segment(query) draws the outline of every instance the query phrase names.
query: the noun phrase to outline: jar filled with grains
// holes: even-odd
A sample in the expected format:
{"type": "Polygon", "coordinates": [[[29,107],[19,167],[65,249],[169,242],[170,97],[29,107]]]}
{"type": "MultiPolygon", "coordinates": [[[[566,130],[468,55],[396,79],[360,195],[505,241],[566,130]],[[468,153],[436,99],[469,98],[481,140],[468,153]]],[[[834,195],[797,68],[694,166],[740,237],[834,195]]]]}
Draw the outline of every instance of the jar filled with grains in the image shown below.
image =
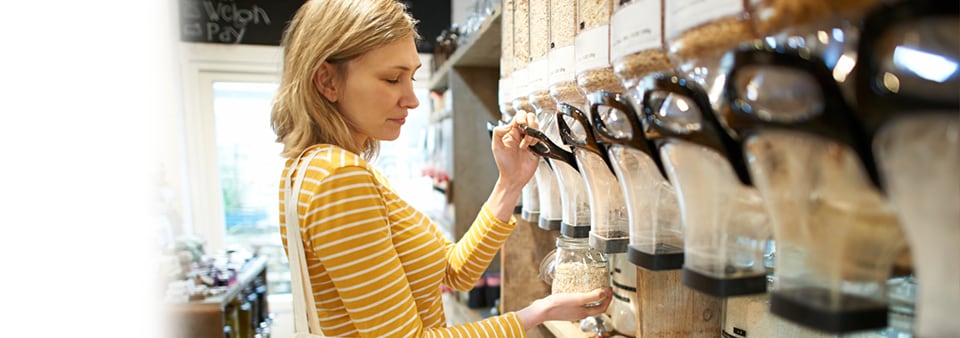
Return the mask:
{"type": "Polygon", "coordinates": [[[745,0],[671,0],[664,3],[665,32],[668,48],[668,55],[679,72],[698,83],[709,94],[711,102],[715,104],[719,99],[720,90],[710,90],[715,86],[722,86],[723,77],[719,73],[719,64],[724,53],[736,47],[740,43],[756,39],[753,25],[746,10],[745,0]]]}
{"type": "Polygon", "coordinates": [[[610,25],[610,57],[615,74],[620,81],[623,88],[628,91],[636,86],[640,79],[647,74],[669,70],[673,68],[667,56],[663,40],[663,11],[662,0],[626,0],[614,2],[614,11],[610,25]]]}
{"type": "Polygon", "coordinates": [[[549,0],[550,50],[548,54],[549,75],[548,80],[550,95],[556,103],[566,103],[578,107],[583,107],[586,99],[577,86],[575,68],[575,41],[578,24],[577,19],[577,0],[549,0]]]}
{"type": "Polygon", "coordinates": [[[578,29],[575,43],[576,67],[576,75],[578,88],[586,95],[602,90],[618,93],[623,92],[620,82],[615,75],[610,60],[610,29],[609,25],[613,10],[613,0],[577,0],[578,22],[578,29]]]}
{"type": "MultiPolygon", "coordinates": [[[[586,238],[571,238],[560,236],[556,242],[556,250],[547,256],[541,266],[541,274],[552,278],[551,285],[551,294],[568,293],[580,293],[611,286],[610,272],[605,255],[591,247],[586,238]]],[[[587,304],[587,306],[599,305],[599,302],[595,304],[587,304]]]]}

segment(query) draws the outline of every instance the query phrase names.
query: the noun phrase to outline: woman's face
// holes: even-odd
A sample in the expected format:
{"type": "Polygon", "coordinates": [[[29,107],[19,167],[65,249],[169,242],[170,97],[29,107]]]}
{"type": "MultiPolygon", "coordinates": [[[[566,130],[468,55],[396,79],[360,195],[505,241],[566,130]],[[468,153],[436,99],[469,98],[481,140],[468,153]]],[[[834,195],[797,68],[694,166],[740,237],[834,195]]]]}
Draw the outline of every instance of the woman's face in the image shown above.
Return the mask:
{"type": "Polygon", "coordinates": [[[342,90],[335,105],[348,121],[356,135],[357,140],[372,138],[378,140],[393,140],[397,139],[410,109],[417,108],[419,102],[413,90],[413,77],[415,72],[421,65],[413,37],[394,42],[375,49],[347,62],[345,75],[340,82],[342,90]]]}

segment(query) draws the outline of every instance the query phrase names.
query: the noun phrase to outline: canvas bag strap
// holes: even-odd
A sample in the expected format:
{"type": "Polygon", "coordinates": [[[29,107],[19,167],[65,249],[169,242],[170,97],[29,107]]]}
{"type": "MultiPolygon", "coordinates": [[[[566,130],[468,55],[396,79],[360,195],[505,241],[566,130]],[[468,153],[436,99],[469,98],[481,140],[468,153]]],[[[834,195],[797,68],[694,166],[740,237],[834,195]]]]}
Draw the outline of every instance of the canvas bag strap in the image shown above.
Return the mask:
{"type": "Polygon", "coordinates": [[[285,216],[287,231],[288,254],[291,276],[292,295],[294,302],[294,328],[296,333],[320,333],[319,322],[308,272],[299,223],[298,206],[300,191],[308,166],[318,152],[314,151],[304,158],[303,153],[296,158],[301,161],[297,171],[296,181],[292,180],[294,170],[288,170],[285,199],[285,216]]]}

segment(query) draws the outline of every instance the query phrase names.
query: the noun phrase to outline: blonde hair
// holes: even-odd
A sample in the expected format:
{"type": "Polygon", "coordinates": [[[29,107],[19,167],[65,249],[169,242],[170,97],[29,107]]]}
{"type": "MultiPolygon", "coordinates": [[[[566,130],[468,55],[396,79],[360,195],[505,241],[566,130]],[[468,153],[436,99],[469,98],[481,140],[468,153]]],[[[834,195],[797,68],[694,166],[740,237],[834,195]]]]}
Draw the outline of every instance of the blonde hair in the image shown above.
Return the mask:
{"type": "Polygon", "coordinates": [[[410,37],[419,38],[415,30],[416,21],[406,12],[406,6],[394,0],[312,0],[305,3],[296,13],[284,34],[282,44],[284,52],[282,77],[274,102],[271,117],[272,128],[277,135],[276,141],[284,145],[282,156],[288,158],[295,157],[308,147],[317,144],[333,144],[361,155],[368,160],[376,156],[379,150],[379,141],[370,137],[359,144],[354,137],[348,122],[330,101],[320,93],[314,82],[315,75],[324,62],[332,62],[338,71],[345,70],[344,63],[369,51],[400,39],[410,37]]]}

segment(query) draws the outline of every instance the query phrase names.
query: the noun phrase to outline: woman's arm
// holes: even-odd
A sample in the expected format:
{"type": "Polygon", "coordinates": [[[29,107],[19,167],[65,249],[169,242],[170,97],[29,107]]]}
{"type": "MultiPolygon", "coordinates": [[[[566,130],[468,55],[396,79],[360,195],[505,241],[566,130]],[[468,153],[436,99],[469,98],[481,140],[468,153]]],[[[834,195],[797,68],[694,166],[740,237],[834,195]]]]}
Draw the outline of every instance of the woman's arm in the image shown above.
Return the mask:
{"type": "Polygon", "coordinates": [[[523,337],[524,328],[518,316],[512,313],[490,318],[483,321],[450,327],[426,328],[414,298],[412,289],[393,242],[387,218],[388,210],[377,188],[377,182],[372,173],[361,167],[344,167],[334,170],[321,180],[306,180],[303,187],[317,192],[309,203],[303,227],[307,229],[305,241],[310,254],[322,261],[323,266],[311,266],[311,272],[325,273],[333,284],[332,288],[314,288],[316,295],[335,293],[335,297],[325,297],[328,301],[318,304],[318,308],[329,307],[337,308],[340,302],[347,313],[346,317],[333,318],[321,316],[320,321],[327,334],[373,337],[474,337],[485,332],[491,336],[523,337]]]}

